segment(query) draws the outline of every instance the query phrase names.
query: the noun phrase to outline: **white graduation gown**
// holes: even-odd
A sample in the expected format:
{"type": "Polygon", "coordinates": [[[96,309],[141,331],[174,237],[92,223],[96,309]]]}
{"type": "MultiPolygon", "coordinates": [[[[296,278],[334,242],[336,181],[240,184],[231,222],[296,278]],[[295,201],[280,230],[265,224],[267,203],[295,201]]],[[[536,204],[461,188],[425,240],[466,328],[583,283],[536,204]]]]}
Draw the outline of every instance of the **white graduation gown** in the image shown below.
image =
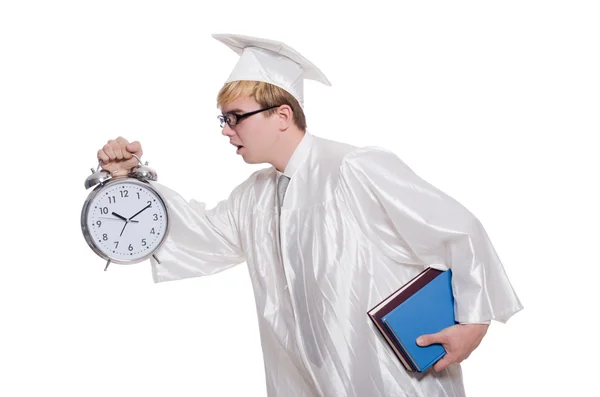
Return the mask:
{"type": "Polygon", "coordinates": [[[438,373],[431,370],[424,374],[408,373],[387,346],[367,316],[367,311],[429,265],[452,269],[456,320],[463,323],[482,323],[493,319],[503,322],[523,308],[482,225],[466,208],[419,177],[394,154],[379,148],[359,148],[317,137],[307,133],[294,153],[284,173],[291,178],[279,216],[276,189],[279,172],[273,167],[257,171],[235,189],[228,198],[209,210],[195,199],[188,202],[174,191],[158,183],[152,183],[164,195],[170,210],[171,228],[168,238],[157,254],[161,264],[151,259],[154,282],[159,282],[213,274],[243,262],[247,263],[254,291],[265,366],[268,395],[286,397],[464,396],[461,367],[457,363],[438,373]]]}

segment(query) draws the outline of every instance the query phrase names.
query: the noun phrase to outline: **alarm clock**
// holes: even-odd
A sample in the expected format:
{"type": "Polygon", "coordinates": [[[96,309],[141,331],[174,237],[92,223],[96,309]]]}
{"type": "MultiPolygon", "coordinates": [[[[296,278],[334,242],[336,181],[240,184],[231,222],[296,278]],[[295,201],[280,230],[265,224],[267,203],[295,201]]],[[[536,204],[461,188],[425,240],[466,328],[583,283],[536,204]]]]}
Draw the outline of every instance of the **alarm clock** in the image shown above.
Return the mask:
{"type": "Polygon", "coordinates": [[[158,180],[156,172],[148,166],[148,162],[144,163],[135,155],[140,165],[134,168],[125,176],[113,177],[109,171],[100,171],[101,160],[96,170],[91,169],[92,173],[85,179],[85,189],[95,187],[89,194],[84,203],[81,214],[81,226],[84,238],[91,249],[99,256],[107,261],[104,270],[106,271],[110,263],[125,264],[132,264],[144,261],[152,256],[160,263],[156,253],[165,241],[169,231],[169,211],[164,199],[161,195],[149,182],[158,180]]]}

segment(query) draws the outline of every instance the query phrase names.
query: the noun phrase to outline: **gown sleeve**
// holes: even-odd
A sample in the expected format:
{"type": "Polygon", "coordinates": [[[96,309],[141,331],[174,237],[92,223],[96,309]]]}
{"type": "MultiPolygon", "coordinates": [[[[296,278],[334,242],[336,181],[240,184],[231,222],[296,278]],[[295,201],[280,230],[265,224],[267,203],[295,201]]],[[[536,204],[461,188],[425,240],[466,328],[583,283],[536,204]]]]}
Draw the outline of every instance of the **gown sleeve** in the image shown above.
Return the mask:
{"type": "Polygon", "coordinates": [[[162,195],[168,208],[170,228],[169,232],[163,244],[155,254],[160,263],[152,256],[150,260],[154,282],[170,281],[194,277],[210,275],[220,272],[245,261],[239,232],[235,220],[235,191],[229,199],[221,201],[213,209],[206,209],[206,205],[195,200],[187,201],[175,191],[156,182],[151,182],[152,186],[162,195]]]}
{"type": "Polygon", "coordinates": [[[455,302],[455,320],[460,323],[488,323],[491,319],[505,323],[511,316],[523,308],[506,274],[502,264],[487,234],[479,220],[461,204],[421,178],[394,154],[384,149],[373,147],[358,149],[347,155],[342,165],[340,189],[358,223],[370,240],[388,254],[411,255],[415,260],[410,264],[435,267],[443,269],[452,268],[452,285],[455,302]]]}

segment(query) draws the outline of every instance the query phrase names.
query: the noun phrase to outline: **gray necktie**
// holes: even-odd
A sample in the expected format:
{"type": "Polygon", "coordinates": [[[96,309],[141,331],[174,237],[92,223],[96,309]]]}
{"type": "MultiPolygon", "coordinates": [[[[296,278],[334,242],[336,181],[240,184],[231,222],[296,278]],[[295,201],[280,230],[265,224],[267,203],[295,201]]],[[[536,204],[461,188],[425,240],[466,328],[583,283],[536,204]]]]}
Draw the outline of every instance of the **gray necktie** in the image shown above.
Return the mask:
{"type": "Polygon", "coordinates": [[[283,174],[279,177],[277,191],[278,189],[278,204],[281,209],[281,205],[282,206],[287,188],[290,180],[291,179],[283,174]]]}
{"type": "MultiPolygon", "coordinates": [[[[309,360],[320,368],[323,365],[321,353],[319,346],[314,335],[314,329],[304,329],[304,338],[303,342],[308,354],[309,360]]],[[[281,208],[287,187],[290,182],[290,178],[282,174],[277,183],[277,195],[279,202],[279,208],[281,208]]],[[[303,287],[304,283],[304,273],[300,271],[292,282],[299,286],[296,290],[297,299],[301,302],[306,302],[306,295],[303,287]]],[[[297,310],[304,318],[308,318],[308,310],[304,304],[300,304],[297,310]]],[[[284,289],[288,289],[287,284],[284,289]]],[[[306,327],[306,323],[302,326],[306,327]]]]}
{"type": "MultiPolygon", "coordinates": [[[[320,368],[322,365],[322,356],[312,328],[308,329],[304,329],[304,336],[303,343],[307,351],[310,361],[320,368]]],[[[292,282],[299,286],[296,290],[297,299],[301,302],[306,302],[307,301],[304,288],[304,273],[300,270],[292,282]]],[[[279,204],[279,208],[281,208],[285,195],[286,190],[291,179],[283,174],[279,177],[277,191],[279,204]]],[[[307,309],[305,304],[301,303],[296,310],[305,318],[309,318],[307,309]]],[[[286,284],[285,288],[287,291],[288,287],[286,284]]],[[[306,324],[300,326],[306,327],[306,324]]]]}

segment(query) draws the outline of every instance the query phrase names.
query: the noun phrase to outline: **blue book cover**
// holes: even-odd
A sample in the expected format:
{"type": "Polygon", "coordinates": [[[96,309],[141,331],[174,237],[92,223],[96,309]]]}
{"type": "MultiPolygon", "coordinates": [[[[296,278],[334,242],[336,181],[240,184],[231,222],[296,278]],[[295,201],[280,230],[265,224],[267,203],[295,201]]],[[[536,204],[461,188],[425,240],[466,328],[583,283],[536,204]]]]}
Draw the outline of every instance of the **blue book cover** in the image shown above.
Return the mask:
{"type": "Polygon", "coordinates": [[[416,340],[420,335],[436,333],[455,324],[454,309],[454,302],[451,283],[451,270],[446,270],[431,281],[382,318],[383,322],[394,336],[399,344],[412,361],[418,372],[423,372],[444,356],[446,352],[441,344],[435,344],[423,347],[417,345],[416,340]]]}

